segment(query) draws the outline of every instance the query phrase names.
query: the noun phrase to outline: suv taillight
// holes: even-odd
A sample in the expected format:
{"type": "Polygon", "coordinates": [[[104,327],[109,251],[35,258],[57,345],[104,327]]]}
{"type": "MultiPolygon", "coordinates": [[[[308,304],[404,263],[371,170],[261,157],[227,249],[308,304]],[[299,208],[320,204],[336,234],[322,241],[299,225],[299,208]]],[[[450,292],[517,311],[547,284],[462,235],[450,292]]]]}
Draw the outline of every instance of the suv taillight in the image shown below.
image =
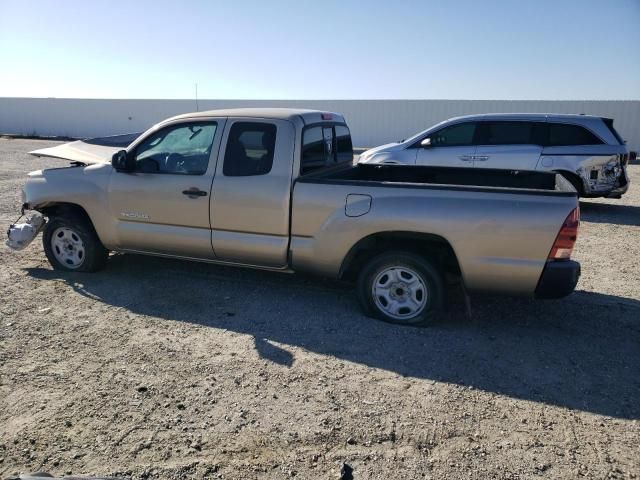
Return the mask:
{"type": "Polygon", "coordinates": [[[580,216],[579,206],[572,210],[565,220],[561,228],[551,249],[548,259],[551,260],[566,260],[570,259],[577,238],[580,216]]]}

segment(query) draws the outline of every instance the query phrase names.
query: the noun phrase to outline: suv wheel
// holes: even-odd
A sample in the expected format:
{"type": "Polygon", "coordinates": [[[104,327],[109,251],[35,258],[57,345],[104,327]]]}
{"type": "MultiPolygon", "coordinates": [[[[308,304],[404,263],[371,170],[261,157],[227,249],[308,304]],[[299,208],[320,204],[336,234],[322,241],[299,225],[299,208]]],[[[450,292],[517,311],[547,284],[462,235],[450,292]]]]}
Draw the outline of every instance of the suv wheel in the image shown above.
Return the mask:
{"type": "Polygon", "coordinates": [[[53,217],[46,223],[43,234],[43,245],[46,256],[54,269],[73,271],[92,272],[101,269],[105,266],[109,252],[101,243],[92,225],[85,220],[74,217],[53,217]]]}
{"type": "Polygon", "coordinates": [[[366,314],[387,322],[404,325],[423,326],[433,322],[437,317],[443,305],[444,293],[443,281],[439,272],[432,264],[420,256],[410,253],[393,252],[378,255],[366,263],[358,278],[357,290],[358,298],[366,314]]]}

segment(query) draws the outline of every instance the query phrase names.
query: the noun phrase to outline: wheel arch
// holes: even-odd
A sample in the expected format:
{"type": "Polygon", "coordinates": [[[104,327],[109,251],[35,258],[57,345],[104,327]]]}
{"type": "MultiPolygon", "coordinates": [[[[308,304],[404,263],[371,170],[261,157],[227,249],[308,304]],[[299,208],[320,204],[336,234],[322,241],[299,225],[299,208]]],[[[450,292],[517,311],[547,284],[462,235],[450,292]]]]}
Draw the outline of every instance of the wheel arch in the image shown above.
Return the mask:
{"type": "Polygon", "coordinates": [[[558,169],[553,171],[561,175],[575,187],[577,184],[579,187],[578,194],[583,197],[586,193],[584,184],[584,180],[576,173],[569,170],[558,169]]]}
{"type": "Polygon", "coordinates": [[[59,217],[68,216],[78,217],[90,222],[93,227],[93,222],[87,211],[79,204],[64,202],[51,202],[53,203],[48,203],[42,206],[35,207],[33,208],[48,217],[59,217]]]}
{"type": "Polygon", "coordinates": [[[79,219],[88,223],[100,241],[104,244],[103,240],[97,230],[91,217],[84,207],[78,204],[69,202],[51,202],[41,206],[33,207],[32,208],[47,217],[70,217],[79,219]]]}
{"type": "Polygon", "coordinates": [[[339,272],[339,278],[345,280],[355,280],[359,271],[366,262],[374,256],[387,251],[396,250],[414,253],[430,260],[444,273],[449,273],[461,277],[461,271],[459,261],[452,246],[444,237],[434,234],[400,231],[389,231],[372,234],[363,238],[353,245],[342,262],[339,272]]]}

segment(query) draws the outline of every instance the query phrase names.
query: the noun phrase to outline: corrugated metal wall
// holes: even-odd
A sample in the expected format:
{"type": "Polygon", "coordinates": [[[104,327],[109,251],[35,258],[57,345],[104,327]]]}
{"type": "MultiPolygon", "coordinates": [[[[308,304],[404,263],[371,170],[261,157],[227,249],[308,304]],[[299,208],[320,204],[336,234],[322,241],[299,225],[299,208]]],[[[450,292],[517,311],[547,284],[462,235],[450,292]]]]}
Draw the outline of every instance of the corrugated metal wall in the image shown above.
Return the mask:
{"type": "MultiPolygon", "coordinates": [[[[502,112],[580,113],[614,118],[616,128],[632,149],[640,150],[640,101],[513,101],[497,100],[493,101],[475,100],[199,100],[199,110],[240,107],[299,107],[339,112],[345,115],[351,128],[355,145],[364,147],[379,145],[404,138],[450,117],[468,114],[502,112]]],[[[121,100],[0,98],[0,133],[18,134],[57,135],[76,137],[92,137],[140,131],[167,117],[196,110],[196,103],[192,100],[121,100]]]]}

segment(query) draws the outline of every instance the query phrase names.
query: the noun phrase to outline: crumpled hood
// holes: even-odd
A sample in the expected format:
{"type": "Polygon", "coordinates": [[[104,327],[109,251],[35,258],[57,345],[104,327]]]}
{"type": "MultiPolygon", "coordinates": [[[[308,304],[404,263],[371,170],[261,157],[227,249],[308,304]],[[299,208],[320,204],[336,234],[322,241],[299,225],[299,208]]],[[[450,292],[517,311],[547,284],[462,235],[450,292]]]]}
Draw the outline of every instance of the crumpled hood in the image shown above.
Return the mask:
{"type": "Polygon", "coordinates": [[[48,157],[55,158],[88,164],[105,163],[110,163],[112,155],[118,151],[125,149],[141,134],[139,133],[128,134],[82,140],[72,142],[52,147],[36,150],[29,152],[31,154],[38,157],[48,157]]]}

